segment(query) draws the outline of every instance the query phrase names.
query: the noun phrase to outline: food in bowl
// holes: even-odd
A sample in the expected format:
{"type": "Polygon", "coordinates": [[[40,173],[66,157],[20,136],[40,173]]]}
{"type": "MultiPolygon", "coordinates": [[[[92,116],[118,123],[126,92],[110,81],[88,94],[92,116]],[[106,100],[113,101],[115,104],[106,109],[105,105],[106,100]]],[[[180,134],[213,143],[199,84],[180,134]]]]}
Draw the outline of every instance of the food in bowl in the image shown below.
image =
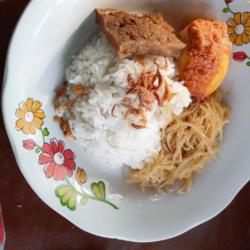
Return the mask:
{"type": "Polygon", "coordinates": [[[56,100],[56,107],[59,119],[64,119],[61,125],[65,126],[67,135],[74,138],[83,145],[88,154],[95,158],[100,159],[104,165],[119,168],[125,165],[135,168],[142,166],[143,162],[159,152],[160,148],[161,131],[171,119],[171,113],[178,115],[191,103],[190,93],[181,81],[176,80],[176,70],[174,62],[169,58],[148,56],[143,59],[143,66],[139,58],[121,59],[117,58],[113,48],[104,35],[102,32],[96,36],[85,46],[80,54],[74,59],[72,64],[67,70],[67,78],[68,82],[58,94],[56,100]],[[162,105],[166,98],[170,98],[167,105],[162,105]],[[153,80],[160,85],[156,87],[152,85],[153,80]],[[81,87],[82,91],[75,91],[81,87]]]}
{"type": "Polygon", "coordinates": [[[179,60],[180,77],[185,83],[192,95],[198,96],[200,99],[210,95],[218,89],[225,77],[228,70],[232,45],[228,38],[226,24],[216,21],[211,21],[199,19],[192,22],[180,32],[182,39],[187,42],[187,46],[184,50],[179,60]]]}
{"type": "Polygon", "coordinates": [[[154,55],[167,56],[171,57],[180,55],[181,51],[185,48],[185,44],[176,36],[174,29],[166,22],[161,14],[157,12],[153,13],[144,14],[140,16],[122,11],[111,9],[96,9],[97,22],[103,31],[116,50],[118,58],[123,58],[138,55],[146,55],[150,54],[154,55]]]}
{"type": "Polygon", "coordinates": [[[85,152],[91,157],[100,161],[105,167],[118,168],[130,167],[126,175],[127,182],[139,184],[144,189],[150,187],[159,191],[175,189],[180,193],[184,193],[191,185],[193,179],[209,161],[214,158],[219,149],[225,124],[229,121],[230,109],[222,103],[221,92],[219,88],[227,72],[229,57],[231,50],[231,45],[226,33],[226,25],[218,21],[196,20],[187,26],[181,33],[182,42],[177,36],[174,30],[163,18],[160,13],[154,13],[139,15],[111,9],[96,9],[97,21],[102,29],[82,50],[78,55],[73,57],[72,64],[66,69],[66,80],[61,88],[57,91],[55,99],[55,106],[57,114],[55,118],[67,138],[72,139],[81,144],[85,152]]]}

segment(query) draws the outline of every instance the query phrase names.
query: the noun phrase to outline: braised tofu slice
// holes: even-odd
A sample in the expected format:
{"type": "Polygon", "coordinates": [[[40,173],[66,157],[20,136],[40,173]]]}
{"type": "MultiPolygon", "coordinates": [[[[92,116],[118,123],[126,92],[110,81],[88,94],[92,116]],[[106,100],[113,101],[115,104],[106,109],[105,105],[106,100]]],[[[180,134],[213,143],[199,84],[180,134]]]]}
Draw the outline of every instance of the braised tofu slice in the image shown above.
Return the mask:
{"type": "Polygon", "coordinates": [[[101,27],[107,38],[113,45],[119,58],[124,58],[136,55],[157,55],[174,57],[178,57],[183,49],[185,48],[185,44],[175,35],[174,30],[164,19],[160,13],[152,13],[141,15],[132,14],[114,9],[96,9],[96,21],[101,27]]]}

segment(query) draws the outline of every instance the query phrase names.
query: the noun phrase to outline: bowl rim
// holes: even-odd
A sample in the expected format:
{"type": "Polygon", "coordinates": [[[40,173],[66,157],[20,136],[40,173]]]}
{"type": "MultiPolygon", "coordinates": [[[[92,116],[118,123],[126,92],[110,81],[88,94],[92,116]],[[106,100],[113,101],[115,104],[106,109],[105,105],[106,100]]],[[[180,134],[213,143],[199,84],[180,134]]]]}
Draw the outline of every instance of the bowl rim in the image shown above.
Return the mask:
{"type": "Polygon", "coordinates": [[[15,141],[11,135],[10,129],[8,125],[8,119],[6,114],[7,106],[7,93],[8,79],[7,74],[8,66],[10,62],[10,56],[12,53],[13,47],[15,46],[17,33],[22,26],[23,25],[23,21],[28,14],[29,14],[39,1],[37,0],[33,0],[28,3],[20,17],[17,23],[11,38],[9,48],[8,46],[7,52],[4,72],[2,90],[2,95],[1,106],[4,124],[7,134],[9,140],[18,166],[22,174],[29,185],[40,199],[48,206],[63,217],[76,226],[80,229],[91,234],[107,238],[112,238],[134,242],[142,243],[151,242],[155,242],[172,238],[180,235],[201,224],[213,218],[226,208],[240,191],[246,184],[249,180],[249,178],[242,178],[242,181],[237,183],[231,188],[230,197],[224,200],[223,206],[219,205],[210,212],[202,219],[197,218],[197,217],[193,219],[194,222],[189,224],[189,226],[185,225],[182,229],[175,230],[177,231],[171,235],[162,236],[158,237],[154,237],[154,239],[137,239],[136,236],[133,238],[128,238],[123,235],[111,235],[107,232],[108,233],[96,234],[95,232],[84,229],[82,225],[71,220],[64,212],[60,211],[51,203],[47,202],[45,198],[34,186],[28,179],[25,175],[23,170],[21,161],[18,157],[16,145],[15,141]]]}

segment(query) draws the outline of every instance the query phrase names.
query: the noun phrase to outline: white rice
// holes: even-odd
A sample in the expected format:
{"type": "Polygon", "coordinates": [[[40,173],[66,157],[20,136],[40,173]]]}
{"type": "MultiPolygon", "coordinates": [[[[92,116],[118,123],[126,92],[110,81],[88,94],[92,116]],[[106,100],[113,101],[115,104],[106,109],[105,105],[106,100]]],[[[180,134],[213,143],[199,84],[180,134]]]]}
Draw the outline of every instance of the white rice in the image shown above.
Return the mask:
{"type": "MultiPolygon", "coordinates": [[[[131,126],[131,121],[124,118],[122,109],[117,109],[115,118],[111,114],[113,106],[122,101],[125,96],[127,85],[127,78],[129,73],[137,80],[141,74],[143,69],[141,64],[135,59],[118,59],[115,54],[114,50],[102,32],[95,37],[84,47],[80,54],[73,58],[72,64],[66,71],[66,77],[69,85],[79,83],[90,87],[89,95],[81,97],[73,108],[69,111],[57,114],[67,120],[77,141],[82,144],[84,149],[90,157],[97,159],[105,166],[119,168],[125,165],[135,168],[142,168],[145,161],[149,160],[153,155],[158,153],[160,149],[161,130],[171,119],[171,113],[178,115],[191,103],[190,94],[182,82],[175,81],[177,73],[175,65],[171,59],[168,59],[168,67],[160,70],[163,77],[168,83],[170,91],[175,93],[174,97],[161,109],[155,101],[152,111],[145,113],[148,121],[147,127],[143,129],[136,129],[131,126]]],[[[156,71],[156,67],[152,56],[146,59],[146,71],[156,71]]],[[[159,64],[163,64],[165,58],[161,57],[156,57],[159,64]]]]}

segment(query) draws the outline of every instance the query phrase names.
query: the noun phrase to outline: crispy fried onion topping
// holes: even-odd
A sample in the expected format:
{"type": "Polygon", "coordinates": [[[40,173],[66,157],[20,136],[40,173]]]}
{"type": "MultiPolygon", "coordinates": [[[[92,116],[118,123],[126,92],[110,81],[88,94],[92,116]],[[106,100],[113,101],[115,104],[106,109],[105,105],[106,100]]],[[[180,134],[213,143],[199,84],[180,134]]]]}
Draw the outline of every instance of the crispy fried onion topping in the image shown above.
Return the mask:
{"type": "Polygon", "coordinates": [[[139,117],[139,121],[135,123],[130,123],[133,127],[138,129],[145,128],[147,124],[147,120],[145,115],[145,111],[152,111],[153,104],[156,100],[159,106],[163,106],[164,102],[168,99],[169,92],[167,83],[164,80],[160,71],[160,66],[155,62],[157,68],[157,72],[143,72],[140,76],[139,80],[136,82],[134,78],[129,74],[127,79],[128,87],[126,92],[126,96],[120,104],[114,104],[111,114],[115,117],[115,109],[121,105],[127,108],[127,110],[124,114],[124,118],[129,118],[130,115],[137,116],[139,117]],[[134,105],[129,97],[132,94],[136,95],[140,105],[134,105]]]}

